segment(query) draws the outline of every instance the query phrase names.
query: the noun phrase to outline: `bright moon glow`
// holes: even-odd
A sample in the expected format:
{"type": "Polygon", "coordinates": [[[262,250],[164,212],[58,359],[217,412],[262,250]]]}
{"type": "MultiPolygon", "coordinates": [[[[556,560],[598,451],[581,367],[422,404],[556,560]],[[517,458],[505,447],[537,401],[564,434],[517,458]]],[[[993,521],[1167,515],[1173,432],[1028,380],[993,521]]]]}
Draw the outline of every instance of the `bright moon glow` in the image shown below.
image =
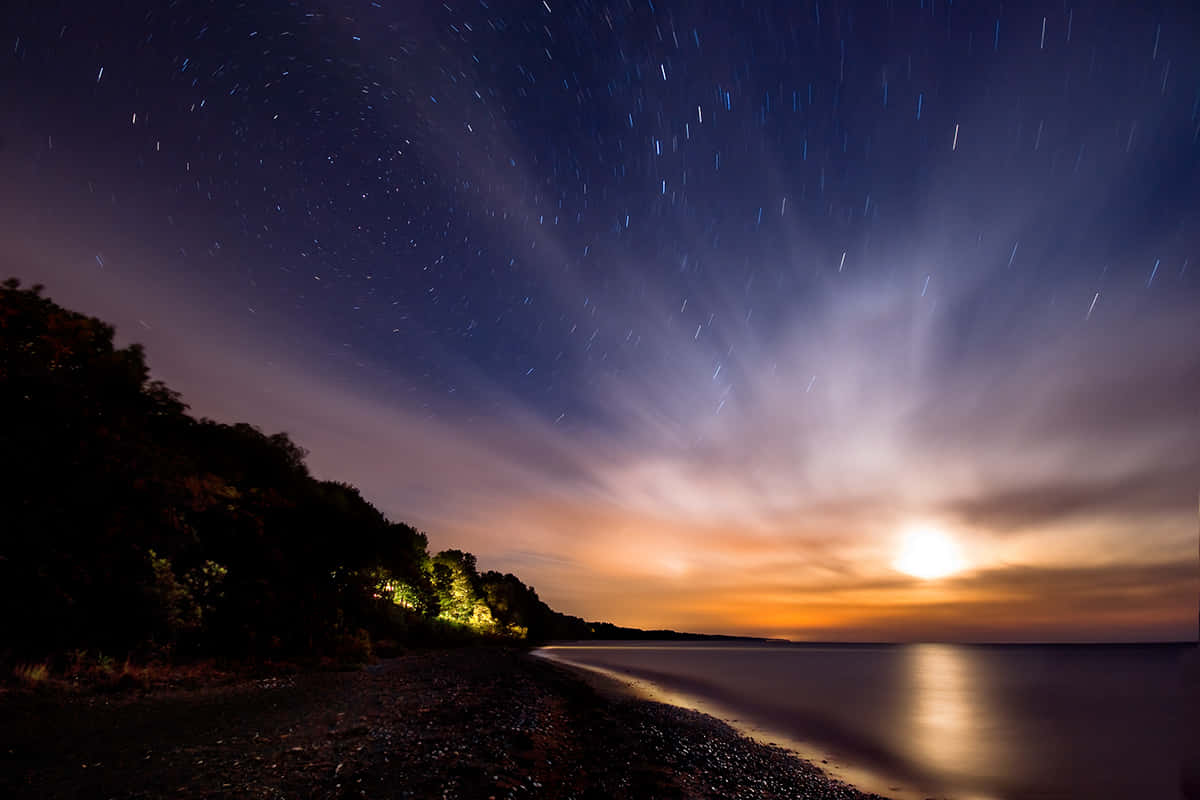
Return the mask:
{"type": "Polygon", "coordinates": [[[893,565],[900,571],[916,577],[928,580],[943,577],[958,571],[963,567],[963,561],[958,546],[950,537],[939,531],[927,528],[917,528],[906,533],[901,550],[893,565]]]}

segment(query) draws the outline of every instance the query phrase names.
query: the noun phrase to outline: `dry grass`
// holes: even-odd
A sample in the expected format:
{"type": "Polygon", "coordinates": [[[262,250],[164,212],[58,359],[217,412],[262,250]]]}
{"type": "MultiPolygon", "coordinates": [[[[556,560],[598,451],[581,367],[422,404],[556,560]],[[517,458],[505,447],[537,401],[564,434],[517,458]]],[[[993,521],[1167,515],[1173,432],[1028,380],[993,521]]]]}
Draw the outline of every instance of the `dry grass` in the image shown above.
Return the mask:
{"type": "Polygon", "coordinates": [[[50,677],[50,669],[47,663],[23,663],[15,666],[12,672],[13,677],[18,685],[28,688],[37,688],[45,685],[50,677]]]}
{"type": "Polygon", "coordinates": [[[0,691],[106,692],[138,689],[193,688],[225,683],[243,674],[245,670],[222,668],[213,660],[176,664],[156,660],[140,663],[131,658],[118,660],[99,652],[76,651],[58,659],[49,659],[43,662],[17,662],[7,674],[0,670],[0,691]]]}

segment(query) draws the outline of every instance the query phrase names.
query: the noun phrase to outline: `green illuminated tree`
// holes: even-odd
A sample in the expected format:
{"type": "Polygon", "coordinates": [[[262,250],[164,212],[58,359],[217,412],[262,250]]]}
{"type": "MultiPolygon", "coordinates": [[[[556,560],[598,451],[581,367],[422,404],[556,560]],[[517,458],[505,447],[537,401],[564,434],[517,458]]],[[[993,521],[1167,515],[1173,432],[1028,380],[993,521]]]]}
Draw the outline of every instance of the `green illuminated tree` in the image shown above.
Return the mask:
{"type": "Polygon", "coordinates": [[[439,618],[462,625],[481,632],[494,632],[497,628],[496,621],[480,590],[480,581],[475,558],[472,554],[457,550],[445,550],[432,557],[430,568],[432,581],[439,605],[439,618]]]}

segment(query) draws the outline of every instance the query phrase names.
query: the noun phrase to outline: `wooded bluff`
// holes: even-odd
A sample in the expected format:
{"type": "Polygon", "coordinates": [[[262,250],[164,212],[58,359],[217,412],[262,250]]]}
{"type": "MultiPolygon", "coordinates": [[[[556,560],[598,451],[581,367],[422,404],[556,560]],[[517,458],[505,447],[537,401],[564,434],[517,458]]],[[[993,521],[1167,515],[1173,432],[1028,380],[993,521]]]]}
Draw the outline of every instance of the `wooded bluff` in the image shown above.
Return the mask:
{"type": "Polygon", "coordinates": [[[554,611],[515,575],[478,570],[474,555],[456,549],[429,554],[427,535],[405,524],[388,520],[350,484],[313,478],[305,464],[306,452],[284,433],[267,434],[247,423],[229,424],[192,416],[179,394],[152,378],[141,346],[115,347],[113,326],[54,304],[37,285],[25,290],[12,278],[0,287],[0,448],[6,467],[0,545],[0,663],[90,650],[115,654],[268,658],[317,655],[352,660],[369,658],[373,639],[413,643],[487,638],[536,642],[550,639],[683,637],[671,631],[645,631],[586,621],[554,611]]]}

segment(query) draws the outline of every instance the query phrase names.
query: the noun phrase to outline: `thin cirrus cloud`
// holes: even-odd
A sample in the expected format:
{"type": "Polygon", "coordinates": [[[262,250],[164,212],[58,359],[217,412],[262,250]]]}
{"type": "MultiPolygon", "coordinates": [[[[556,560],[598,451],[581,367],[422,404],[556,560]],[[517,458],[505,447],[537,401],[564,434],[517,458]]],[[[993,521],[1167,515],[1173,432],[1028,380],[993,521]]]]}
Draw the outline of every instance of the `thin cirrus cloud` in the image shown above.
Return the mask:
{"type": "MultiPolygon", "coordinates": [[[[516,571],[562,611],[628,624],[814,638],[1180,638],[1194,626],[1194,499],[1200,464],[1200,436],[1193,406],[1200,366],[1187,349],[1166,347],[1152,359],[1130,342],[1196,335],[1196,316],[1183,308],[1141,322],[1131,313],[1109,320],[1109,333],[1069,326],[1038,331],[1043,347],[989,346],[988,358],[946,358],[939,346],[953,326],[901,293],[859,292],[795,323],[772,343],[741,341],[729,366],[741,380],[718,411],[706,355],[673,359],[660,381],[651,369],[596,384],[596,404],[613,409],[608,428],[553,424],[479,377],[473,391],[487,398],[492,414],[436,407],[418,393],[398,398],[315,365],[293,352],[270,352],[229,332],[229,323],[206,311],[180,312],[172,325],[133,326],[148,308],[170,308],[171,291],[143,287],[134,307],[96,283],[91,309],[120,323],[122,335],[146,341],[153,370],[181,390],[197,412],[289,431],[306,448],[317,475],[351,481],[390,515],[428,529],[434,546],[472,549],[484,567],[516,571]],[[961,539],[971,559],[966,573],[925,586],[890,569],[897,532],[914,521],[936,524],[961,539]],[[216,339],[190,335],[220,322],[227,334],[216,339]]],[[[674,346],[666,329],[657,356],[666,364],[674,346]]],[[[34,278],[53,283],[71,276],[63,270],[34,278]]]]}
{"type": "MultiPolygon", "coordinates": [[[[517,563],[554,601],[581,614],[651,626],[676,625],[792,635],[905,637],[947,635],[970,638],[1187,636],[1194,622],[1194,495],[1198,469],[1194,412],[1172,392],[1196,385],[1196,359],[1177,350],[1151,360],[1121,343],[1137,319],[1120,319],[1115,336],[1062,331],[1040,353],[1000,352],[961,374],[948,375],[932,355],[913,353],[908,308],[882,305],[867,315],[798,336],[782,349],[802,361],[810,348],[822,352],[819,391],[806,370],[780,373],[777,360],[739,364],[740,373],[757,377],[717,414],[708,405],[704,389],[678,380],[615,383],[605,400],[619,407],[628,427],[619,437],[593,438],[548,427],[525,431],[534,446],[586,454],[571,480],[535,482],[443,523],[500,563],[517,563]],[[914,581],[889,569],[895,532],[914,520],[932,520],[961,538],[972,558],[967,574],[939,583],[935,601],[907,598],[914,581]],[[566,559],[543,566],[505,551],[505,536],[520,537],[523,554],[539,546],[566,559]],[[553,500],[542,488],[555,484],[553,500]]],[[[1196,326],[1192,315],[1182,310],[1155,318],[1141,335],[1184,336],[1196,326]]]]}
{"type": "MultiPolygon", "coordinates": [[[[716,255],[693,247],[686,287],[616,246],[595,248],[596,272],[577,268],[579,246],[538,227],[535,250],[522,260],[546,294],[547,320],[585,297],[605,305],[591,329],[613,345],[612,368],[579,358],[561,376],[583,408],[559,419],[531,406],[448,344],[424,340],[419,349],[453,377],[456,397],[434,394],[400,358],[393,364],[298,329],[302,323],[257,308],[248,315],[221,287],[190,287],[120,235],[129,220],[93,209],[88,218],[121,257],[96,270],[73,228],[29,210],[6,226],[18,275],[47,283],[56,300],[117,322],[122,338],[145,341],[151,366],[200,413],[288,431],[306,448],[317,475],[353,482],[388,514],[428,529],[434,546],[470,548],[483,566],[514,570],[563,611],[627,624],[826,638],[1007,637],[1025,628],[1049,637],[1180,637],[1194,634],[1195,496],[1200,483],[1200,315],[1182,303],[1148,306],[1116,278],[1065,280],[1097,246],[1089,232],[1146,179],[1144,158],[1048,190],[1036,175],[1002,180],[986,197],[986,225],[955,214],[955,198],[973,190],[936,171],[914,196],[925,198],[909,234],[876,237],[888,246],[851,242],[845,273],[818,232],[790,222],[778,248],[764,247],[760,285],[774,272],[804,275],[802,289],[746,310],[748,288],[727,280],[716,255]],[[937,524],[962,541],[970,562],[965,574],[922,587],[891,569],[896,536],[909,524],[937,524]],[[1020,263],[1054,265],[1056,280],[1047,283],[988,267],[1012,261],[1020,241],[1020,263]],[[1062,220],[1049,234],[1042,219],[1062,220]]],[[[465,168],[492,189],[485,211],[535,218],[519,188],[537,175],[507,177],[464,138],[465,168]]],[[[1171,237],[1144,220],[1137,240],[1111,255],[1113,277],[1145,252],[1173,253],[1171,237]]],[[[707,240],[706,217],[698,215],[669,232],[679,243],[707,240]]],[[[73,193],[52,176],[32,189],[49,209],[73,193]]],[[[724,182],[692,192],[720,210],[724,182]]],[[[963,128],[977,138],[1002,129],[982,119],[963,128]]],[[[751,165],[753,174],[784,175],[781,165],[751,165]]],[[[518,227],[495,223],[516,247],[518,227]]],[[[1149,140],[1157,122],[1142,120],[1149,140]]]]}

